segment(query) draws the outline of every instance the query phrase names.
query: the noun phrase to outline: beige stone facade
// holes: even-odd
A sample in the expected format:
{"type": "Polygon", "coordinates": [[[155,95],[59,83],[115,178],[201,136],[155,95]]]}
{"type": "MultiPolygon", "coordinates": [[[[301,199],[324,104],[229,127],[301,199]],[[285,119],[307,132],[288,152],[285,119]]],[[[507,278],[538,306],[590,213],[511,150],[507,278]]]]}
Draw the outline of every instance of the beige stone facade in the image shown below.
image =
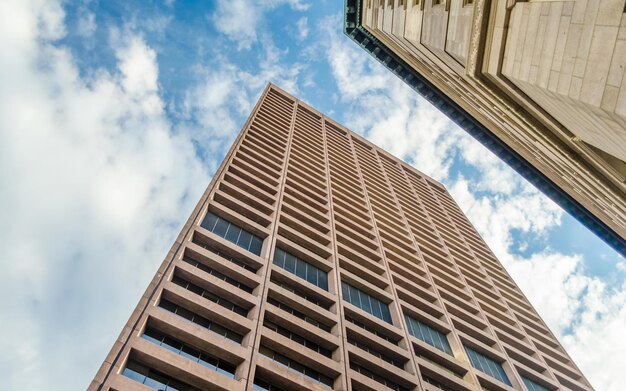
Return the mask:
{"type": "Polygon", "coordinates": [[[488,391],[592,390],[586,380],[442,185],[436,182],[293,97],[269,85],[95,377],[88,390],[116,391],[162,389],[193,390],[362,390],[488,391]]]}
{"type": "Polygon", "coordinates": [[[625,0],[577,0],[565,1],[543,0],[364,0],[348,2],[357,6],[362,26],[385,46],[452,100],[577,202],[598,218],[624,240],[626,236],[626,65],[626,25],[625,0]]]}

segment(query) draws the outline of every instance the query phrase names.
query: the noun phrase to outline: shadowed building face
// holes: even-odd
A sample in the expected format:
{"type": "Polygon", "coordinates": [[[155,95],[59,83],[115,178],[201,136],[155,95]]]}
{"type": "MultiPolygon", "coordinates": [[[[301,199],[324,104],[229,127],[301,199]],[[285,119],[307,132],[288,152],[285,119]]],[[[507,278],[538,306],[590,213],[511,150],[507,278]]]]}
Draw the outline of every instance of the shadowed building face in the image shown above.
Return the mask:
{"type": "Polygon", "coordinates": [[[493,390],[591,390],[590,386],[443,186],[270,84],[260,100],[90,386],[88,390],[304,390],[493,390]]]}

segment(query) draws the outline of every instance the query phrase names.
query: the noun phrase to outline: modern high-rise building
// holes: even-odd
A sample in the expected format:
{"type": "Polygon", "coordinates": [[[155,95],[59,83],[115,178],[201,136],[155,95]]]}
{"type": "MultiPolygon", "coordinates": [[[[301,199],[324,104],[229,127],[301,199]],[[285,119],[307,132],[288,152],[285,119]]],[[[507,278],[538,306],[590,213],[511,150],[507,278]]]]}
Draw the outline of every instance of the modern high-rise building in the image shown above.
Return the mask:
{"type": "Polygon", "coordinates": [[[626,257],[626,76],[626,0],[346,0],[345,33],[418,92],[622,254],[626,257]]]}
{"type": "Polygon", "coordinates": [[[482,390],[499,391],[592,390],[590,385],[443,186],[276,87],[269,84],[91,384],[90,391],[207,390],[248,390],[457,391],[482,390]]]}

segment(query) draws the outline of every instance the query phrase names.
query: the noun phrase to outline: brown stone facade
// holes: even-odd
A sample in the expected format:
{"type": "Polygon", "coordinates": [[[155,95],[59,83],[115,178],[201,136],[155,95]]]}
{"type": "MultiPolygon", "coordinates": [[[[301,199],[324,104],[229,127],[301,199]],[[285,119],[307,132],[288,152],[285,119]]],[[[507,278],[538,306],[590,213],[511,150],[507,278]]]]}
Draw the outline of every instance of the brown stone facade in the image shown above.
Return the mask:
{"type": "Polygon", "coordinates": [[[192,390],[420,390],[435,391],[498,390],[592,390],[588,383],[443,186],[276,87],[269,85],[88,389],[110,391],[163,389],[192,390]]]}
{"type": "MultiPolygon", "coordinates": [[[[623,253],[626,236],[626,68],[626,0],[349,0],[348,12],[355,7],[364,29],[379,42],[374,44],[370,38],[359,43],[370,52],[379,52],[382,47],[402,60],[411,71],[422,76],[488,131],[585,209],[585,213],[569,208],[574,215],[590,213],[622,239],[613,240],[615,248],[623,253]]],[[[398,74],[397,62],[389,69],[398,74]]],[[[544,188],[548,195],[554,198],[554,191],[544,188]]],[[[386,64],[390,61],[380,55],[379,60],[386,64]]],[[[598,228],[590,225],[598,233],[598,228]]]]}

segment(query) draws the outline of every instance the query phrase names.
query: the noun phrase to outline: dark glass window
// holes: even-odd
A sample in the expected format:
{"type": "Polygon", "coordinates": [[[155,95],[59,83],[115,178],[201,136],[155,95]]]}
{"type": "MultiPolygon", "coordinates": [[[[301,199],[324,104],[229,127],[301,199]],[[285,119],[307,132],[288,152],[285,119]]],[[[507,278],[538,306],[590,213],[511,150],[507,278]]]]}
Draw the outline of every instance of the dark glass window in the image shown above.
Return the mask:
{"type": "Polygon", "coordinates": [[[388,323],[392,323],[390,312],[387,304],[352,286],[342,281],[342,289],[343,299],[363,310],[388,323]]]}
{"type": "Polygon", "coordinates": [[[216,334],[239,343],[243,341],[243,336],[203,317],[192,312],[165,299],[161,299],[159,305],[160,307],[186,319],[203,327],[216,334]]]}
{"type": "Polygon", "coordinates": [[[298,362],[289,358],[262,345],[261,345],[258,352],[273,360],[293,370],[303,374],[308,378],[314,381],[332,388],[333,383],[333,379],[301,364],[298,362]]]}
{"type": "Polygon", "coordinates": [[[238,314],[243,316],[247,316],[248,310],[240,306],[218,296],[176,275],[172,278],[172,282],[180,286],[225,308],[238,314]]]}
{"type": "Polygon", "coordinates": [[[228,283],[246,292],[251,293],[254,289],[232,278],[227,276],[220,272],[206,265],[186,256],[184,256],[182,260],[191,265],[228,283]]]}
{"type": "Polygon", "coordinates": [[[435,329],[417,320],[405,315],[405,319],[407,324],[408,330],[411,335],[444,352],[452,356],[452,351],[447,338],[446,335],[435,329]]]}
{"type": "Polygon", "coordinates": [[[236,370],[236,366],[207,353],[203,352],[192,347],[155,329],[147,328],[142,335],[143,338],[155,344],[163,347],[173,352],[189,359],[228,377],[233,378],[236,370]]]}
{"type": "Polygon", "coordinates": [[[312,296],[304,292],[300,287],[288,285],[282,282],[277,280],[274,276],[270,276],[270,281],[286,290],[287,290],[306,300],[327,310],[332,306],[332,303],[328,305],[328,302],[323,302],[319,300],[316,296],[312,296]]]}
{"type": "Polygon", "coordinates": [[[378,351],[374,348],[364,344],[355,340],[348,336],[347,342],[387,362],[399,368],[403,369],[403,366],[401,362],[386,355],[378,351]]]}
{"type": "Polygon", "coordinates": [[[305,280],[327,291],[328,289],[328,282],[327,273],[313,265],[289,253],[278,248],[276,248],[273,261],[276,265],[305,280]]]}
{"type": "Polygon", "coordinates": [[[442,390],[443,391],[455,391],[444,385],[438,381],[428,376],[422,374],[422,378],[424,382],[432,385],[442,390]]]}
{"type": "Polygon", "coordinates": [[[241,260],[225,253],[219,250],[214,246],[194,236],[193,242],[206,249],[227,260],[247,270],[252,272],[256,272],[256,269],[247,264],[241,260]]]}
{"type": "Polygon", "coordinates": [[[145,385],[151,388],[161,391],[199,391],[198,389],[175,379],[161,372],[148,367],[130,358],[123,372],[123,375],[129,378],[145,385]]]}
{"type": "Polygon", "coordinates": [[[265,327],[278,333],[312,350],[325,356],[330,358],[332,355],[332,351],[328,349],[322,347],[316,343],[308,340],[296,333],[290,331],[285,328],[265,319],[263,323],[265,327]]]}
{"type": "Polygon", "coordinates": [[[257,377],[255,377],[253,385],[253,389],[257,391],[285,391],[285,390],[274,385],[269,382],[264,380],[257,377]]]}
{"type": "Polygon", "coordinates": [[[260,237],[256,236],[236,225],[208,211],[205,217],[201,224],[202,227],[231,242],[257,255],[260,255],[263,241],[260,237]]]}
{"type": "Polygon", "coordinates": [[[465,350],[467,353],[470,360],[471,365],[478,370],[498,380],[507,385],[512,386],[512,385],[505,372],[501,364],[486,356],[466,346],[465,345],[465,350]]]}
{"type": "Polygon", "coordinates": [[[379,383],[384,385],[389,388],[396,391],[408,391],[408,389],[397,384],[389,380],[384,377],[377,374],[351,361],[350,364],[350,368],[355,371],[379,383]]]}
{"type": "Polygon", "coordinates": [[[392,343],[393,344],[397,344],[392,339],[385,335],[359,321],[348,316],[346,316],[346,320],[355,325],[379,337],[380,338],[392,343]]]}
{"type": "Polygon", "coordinates": [[[522,380],[528,391],[549,391],[549,389],[536,383],[531,380],[527,378],[522,376],[522,380]]]}
{"type": "Polygon", "coordinates": [[[267,303],[271,304],[303,320],[327,332],[331,332],[331,327],[316,320],[316,319],[312,318],[297,310],[292,308],[289,306],[270,297],[267,299],[267,303]]]}

